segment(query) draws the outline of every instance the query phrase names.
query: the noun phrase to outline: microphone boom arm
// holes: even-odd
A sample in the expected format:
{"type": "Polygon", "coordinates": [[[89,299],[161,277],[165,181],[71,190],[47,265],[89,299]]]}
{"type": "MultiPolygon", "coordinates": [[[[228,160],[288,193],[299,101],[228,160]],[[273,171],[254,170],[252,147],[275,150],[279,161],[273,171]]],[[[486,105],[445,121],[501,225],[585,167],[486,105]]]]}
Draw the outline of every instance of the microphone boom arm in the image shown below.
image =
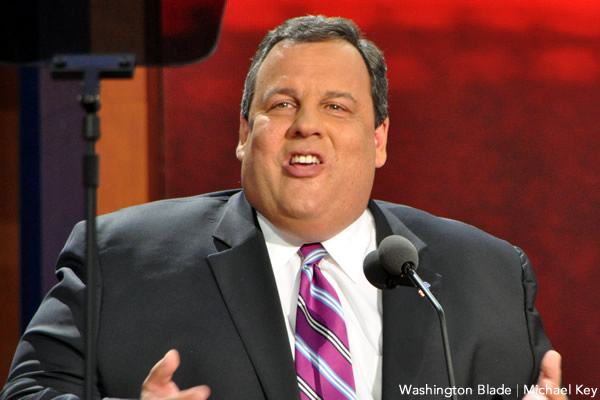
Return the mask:
{"type": "Polygon", "coordinates": [[[446,322],[445,313],[441,305],[434,296],[424,282],[415,271],[415,266],[411,263],[407,263],[402,267],[404,274],[408,277],[415,287],[419,288],[435,310],[437,312],[440,324],[443,344],[449,384],[452,389],[452,399],[457,400],[456,389],[455,391],[456,386],[449,342],[446,322]]]}

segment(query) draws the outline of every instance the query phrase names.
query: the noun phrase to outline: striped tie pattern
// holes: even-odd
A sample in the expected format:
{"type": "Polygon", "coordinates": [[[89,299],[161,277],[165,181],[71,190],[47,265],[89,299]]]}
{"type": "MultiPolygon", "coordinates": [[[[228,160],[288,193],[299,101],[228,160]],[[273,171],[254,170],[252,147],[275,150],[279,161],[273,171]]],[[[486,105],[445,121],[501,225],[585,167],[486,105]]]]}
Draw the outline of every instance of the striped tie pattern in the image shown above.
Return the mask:
{"type": "Polygon", "coordinates": [[[327,253],[320,243],[304,244],[301,249],[303,259],[296,323],[295,346],[295,362],[301,399],[306,400],[316,400],[357,399],[345,321],[339,299],[334,289],[319,269],[318,264],[327,253]]]}

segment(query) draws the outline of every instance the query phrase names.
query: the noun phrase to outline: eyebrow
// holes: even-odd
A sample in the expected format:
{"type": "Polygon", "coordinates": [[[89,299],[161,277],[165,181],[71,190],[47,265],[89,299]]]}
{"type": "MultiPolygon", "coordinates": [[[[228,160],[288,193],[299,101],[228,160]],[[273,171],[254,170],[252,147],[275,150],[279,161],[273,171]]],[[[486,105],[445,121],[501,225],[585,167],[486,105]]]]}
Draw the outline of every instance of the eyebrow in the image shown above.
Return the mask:
{"type": "MultiPolygon", "coordinates": [[[[292,97],[297,97],[298,93],[295,89],[291,88],[281,87],[275,87],[266,91],[262,99],[265,103],[272,95],[279,94],[288,95],[292,97]]],[[[356,100],[351,93],[342,91],[334,90],[330,90],[325,93],[324,97],[325,99],[340,98],[344,98],[349,100],[355,104],[357,104],[356,100]]]]}
{"type": "Polygon", "coordinates": [[[279,94],[288,95],[292,97],[297,97],[297,92],[294,88],[290,88],[275,87],[270,89],[265,92],[262,98],[262,101],[265,102],[272,96],[276,94],[279,94]]]}
{"type": "Polygon", "coordinates": [[[357,100],[353,97],[351,93],[342,91],[338,91],[332,90],[334,91],[328,91],[324,94],[326,99],[339,98],[344,98],[349,100],[355,104],[357,104],[357,100]]]}

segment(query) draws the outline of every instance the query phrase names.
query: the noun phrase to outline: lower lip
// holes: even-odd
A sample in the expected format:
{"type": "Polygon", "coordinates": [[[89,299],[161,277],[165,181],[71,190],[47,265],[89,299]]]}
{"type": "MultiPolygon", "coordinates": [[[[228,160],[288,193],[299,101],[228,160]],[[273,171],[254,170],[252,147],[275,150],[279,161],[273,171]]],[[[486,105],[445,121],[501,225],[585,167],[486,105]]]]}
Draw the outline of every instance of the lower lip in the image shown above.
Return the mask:
{"type": "Polygon", "coordinates": [[[286,163],[284,166],[284,170],[292,176],[301,178],[306,177],[312,177],[317,175],[325,168],[324,164],[292,164],[286,163]]]}

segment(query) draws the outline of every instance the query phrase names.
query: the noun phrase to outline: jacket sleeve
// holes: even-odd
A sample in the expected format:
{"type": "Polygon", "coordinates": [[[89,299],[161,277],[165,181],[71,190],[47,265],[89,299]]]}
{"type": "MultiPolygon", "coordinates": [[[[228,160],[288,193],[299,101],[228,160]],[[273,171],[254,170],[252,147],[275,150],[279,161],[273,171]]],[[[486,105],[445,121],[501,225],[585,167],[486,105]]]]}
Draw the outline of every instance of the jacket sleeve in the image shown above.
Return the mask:
{"type": "Polygon", "coordinates": [[[537,292],[537,281],[535,273],[527,256],[521,248],[514,246],[520,257],[522,270],[522,280],[524,291],[524,295],[526,319],[528,327],[530,345],[535,365],[530,381],[533,385],[537,381],[540,370],[541,361],[545,353],[552,348],[551,344],[544,331],[541,318],[537,310],[534,305],[537,292]]]}
{"type": "Polygon", "coordinates": [[[84,338],[85,315],[84,310],[85,284],[82,278],[83,263],[81,258],[85,225],[79,224],[73,231],[58,261],[57,275],[59,282],[48,292],[20,340],[10,369],[8,379],[0,395],[0,400],[17,399],[56,399],[67,400],[83,398],[84,382],[84,338]]]}

